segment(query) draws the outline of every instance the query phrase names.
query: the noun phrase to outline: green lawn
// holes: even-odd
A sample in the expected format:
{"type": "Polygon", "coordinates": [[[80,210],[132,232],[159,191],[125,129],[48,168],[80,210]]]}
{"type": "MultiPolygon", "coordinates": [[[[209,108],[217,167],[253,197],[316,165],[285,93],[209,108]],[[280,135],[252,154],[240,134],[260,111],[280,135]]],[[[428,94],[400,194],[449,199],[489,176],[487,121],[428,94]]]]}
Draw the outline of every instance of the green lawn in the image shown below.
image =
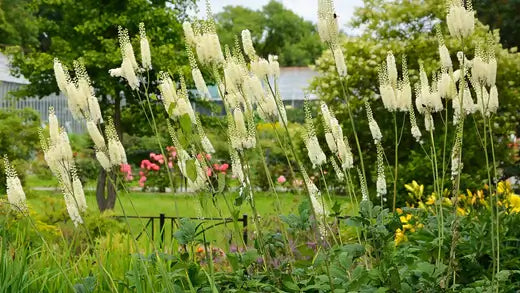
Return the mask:
{"type": "MultiPolygon", "coordinates": [[[[241,217],[244,213],[250,217],[252,213],[249,205],[246,201],[240,206],[235,206],[233,202],[238,193],[229,193],[217,196],[213,201],[210,194],[197,195],[191,194],[173,194],[134,192],[127,194],[121,193],[117,200],[114,215],[123,216],[126,212],[126,216],[157,217],[163,212],[166,216],[175,217],[229,217],[231,214],[226,201],[229,205],[241,217]]],[[[275,225],[279,219],[277,209],[277,201],[274,194],[265,192],[256,192],[255,197],[257,209],[262,218],[262,225],[275,225]]],[[[59,191],[33,191],[28,199],[30,207],[37,213],[49,209],[48,202],[49,197],[59,202],[63,197],[59,191]]],[[[236,239],[242,236],[233,224],[218,227],[208,231],[207,238],[225,247],[229,242],[230,238],[236,239]]],[[[306,199],[306,195],[291,193],[278,193],[281,214],[297,213],[299,204],[306,199]]],[[[136,236],[142,231],[148,219],[129,219],[128,223],[121,218],[122,226],[130,227],[130,231],[136,236]]],[[[91,190],[86,195],[90,213],[98,213],[95,195],[91,190]]],[[[350,213],[352,207],[346,197],[334,197],[341,204],[344,214],[350,213]]],[[[171,221],[167,220],[165,228],[166,235],[172,234],[171,221]]],[[[155,236],[159,233],[159,221],[155,219],[154,226],[155,236]]],[[[249,217],[249,231],[253,231],[253,222],[249,217]]],[[[216,223],[208,220],[204,225],[206,227],[216,223]]],[[[149,241],[144,233],[139,241],[149,241]]],[[[151,234],[151,225],[146,230],[151,234]]],[[[237,225],[241,229],[241,222],[237,225]]]]}

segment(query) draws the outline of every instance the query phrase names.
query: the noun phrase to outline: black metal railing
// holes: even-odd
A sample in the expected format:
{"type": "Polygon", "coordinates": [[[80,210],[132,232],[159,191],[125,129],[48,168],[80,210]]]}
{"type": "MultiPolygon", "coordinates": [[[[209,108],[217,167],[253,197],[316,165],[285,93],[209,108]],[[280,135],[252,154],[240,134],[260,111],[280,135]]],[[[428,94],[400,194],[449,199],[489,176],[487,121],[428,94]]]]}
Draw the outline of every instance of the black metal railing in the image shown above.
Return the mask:
{"type": "MultiPolygon", "coordinates": [[[[159,225],[160,243],[161,247],[163,246],[165,239],[166,222],[170,220],[170,226],[169,241],[173,238],[174,225],[178,228],[179,224],[178,221],[182,219],[189,219],[201,222],[197,225],[197,229],[205,223],[208,222],[217,222],[197,232],[196,236],[197,236],[205,232],[218,226],[233,222],[234,218],[208,217],[175,217],[167,216],[162,213],[158,216],[115,216],[115,218],[122,219],[147,219],[146,223],[137,236],[136,241],[146,232],[149,227],[151,227],[150,237],[153,242],[155,239],[155,220],[159,220],[159,225]]],[[[242,236],[244,243],[247,244],[248,240],[248,233],[247,229],[248,225],[248,215],[244,214],[242,217],[237,219],[238,222],[241,222],[243,227],[242,236]]]]}
{"type": "MultiPolygon", "coordinates": [[[[207,222],[217,222],[197,232],[196,237],[203,233],[218,226],[234,222],[233,218],[211,217],[175,217],[167,216],[162,213],[158,216],[115,216],[115,218],[122,219],[147,219],[146,223],[137,236],[136,241],[146,232],[149,227],[151,227],[151,233],[149,236],[153,242],[155,239],[155,220],[159,220],[160,247],[164,246],[166,226],[166,221],[170,220],[170,228],[169,239],[170,241],[173,237],[174,226],[179,227],[178,221],[182,219],[189,219],[201,222],[197,225],[197,229],[207,222]]],[[[245,244],[248,244],[248,222],[249,218],[247,214],[243,214],[242,217],[237,219],[237,221],[242,223],[243,230],[242,233],[242,237],[245,244]]],[[[341,221],[350,218],[350,216],[336,216],[337,219],[341,221]]]]}

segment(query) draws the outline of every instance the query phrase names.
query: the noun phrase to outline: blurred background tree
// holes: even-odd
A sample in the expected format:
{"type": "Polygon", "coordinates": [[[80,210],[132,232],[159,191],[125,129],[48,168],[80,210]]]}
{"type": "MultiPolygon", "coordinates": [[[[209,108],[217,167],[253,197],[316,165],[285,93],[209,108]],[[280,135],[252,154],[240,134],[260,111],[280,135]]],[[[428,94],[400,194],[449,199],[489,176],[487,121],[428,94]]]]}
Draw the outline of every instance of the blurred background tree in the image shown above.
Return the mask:
{"type": "Polygon", "coordinates": [[[37,35],[38,28],[35,15],[34,16],[29,8],[29,5],[32,0],[4,0],[0,2],[0,43],[2,46],[17,45],[21,46],[25,48],[34,45],[38,44],[38,33],[37,35]]]}
{"type": "Polygon", "coordinates": [[[234,44],[234,40],[237,35],[240,39],[242,29],[249,29],[257,52],[261,57],[266,57],[270,54],[279,55],[280,66],[305,66],[313,63],[316,58],[321,54],[324,48],[321,42],[315,26],[312,22],[307,21],[290,10],[284,7],[282,3],[275,0],[272,0],[260,10],[254,10],[240,6],[226,6],[223,11],[215,15],[218,26],[218,31],[221,43],[230,45],[234,44]]]}
{"type": "Polygon", "coordinates": [[[518,25],[520,21],[520,1],[516,0],[473,0],[473,6],[476,11],[480,21],[487,25],[489,25],[492,30],[499,29],[501,42],[505,48],[520,47],[520,28],[518,25]]]}
{"type": "MultiPolygon", "coordinates": [[[[38,131],[40,124],[39,113],[29,108],[21,110],[5,109],[0,109],[0,154],[8,156],[17,170],[18,174],[22,181],[24,180],[25,170],[29,165],[28,161],[34,156],[34,149],[39,148],[39,138],[38,131]]],[[[6,179],[2,161],[2,167],[0,173],[0,182],[4,183],[6,179]]],[[[5,192],[5,185],[0,183],[0,193],[5,192]]]]}

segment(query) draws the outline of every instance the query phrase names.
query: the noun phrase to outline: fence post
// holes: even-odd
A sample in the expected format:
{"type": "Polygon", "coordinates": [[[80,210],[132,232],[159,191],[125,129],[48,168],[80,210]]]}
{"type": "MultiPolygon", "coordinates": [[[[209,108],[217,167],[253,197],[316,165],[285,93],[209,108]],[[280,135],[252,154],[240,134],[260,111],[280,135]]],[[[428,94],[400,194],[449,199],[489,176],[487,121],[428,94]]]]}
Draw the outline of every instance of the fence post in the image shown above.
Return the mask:
{"type": "Polygon", "coordinates": [[[248,245],[247,244],[248,240],[248,233],[247,229],[248,223],[248,216],[247,214],[243,214],[242,222],[243,224],[243,238],[244,244],[248,245]]]}
{"type": "Polygon", "coordinates": [[[151,224],[151,236],[153,242],[154,240],[154,218],[152,217],[150,218],[151,224]]]}
{"type": "Polygon", "coordinates": [[[164,241],[165,219],[165,214],[163,213],[161,213],[159,219],[160,237],[160,246],[162,249],[164,241]]]}

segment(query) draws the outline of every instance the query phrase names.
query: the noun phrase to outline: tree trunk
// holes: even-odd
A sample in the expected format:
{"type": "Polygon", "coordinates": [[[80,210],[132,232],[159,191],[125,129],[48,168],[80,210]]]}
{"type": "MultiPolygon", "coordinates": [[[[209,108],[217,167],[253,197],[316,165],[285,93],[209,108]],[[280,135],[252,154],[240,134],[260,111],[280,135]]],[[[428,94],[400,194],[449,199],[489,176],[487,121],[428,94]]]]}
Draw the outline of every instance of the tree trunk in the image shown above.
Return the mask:
{"type": "MultiPolygon", "coordinates": [[[[99,210],[102,212],[106,210],[110,210],[114,209],[117,196],[117,173],[116,175],[117,170],[114,170],[108,173],[101,167],[96,188],[96,198],[99,210]]],[[[120,107],[121,103],[121,96],[117,94],[114,95],[115,101],[114,105],[115,109],[113,118],[115,128],[122,144],[121,116],[121,111],[120,107]]]]}
{"type": "Polygon", "coordinates": [[[96,198],[98,206],[98,207],[101,212],[107,209],[107,205],[105,197],[105,192],[106,176],[106,172],[102,167],[98,177],[96,189],[96,198]]]}
{"type": "Polygon", "coordinates": [[[113,171],[108,174],[103,168],[99,173],[98,180],[96,190],[96,198],[99,210],[102,212],[106,210],[110,210],[115,207],[115,203],[117,196],[117,190],[114,184],[116,182],[117,174],[113,171]],[[109,175],[111,179],[107,180],[109,175]],[[107,196],[104,194],[107,193],[107,196]]]}

